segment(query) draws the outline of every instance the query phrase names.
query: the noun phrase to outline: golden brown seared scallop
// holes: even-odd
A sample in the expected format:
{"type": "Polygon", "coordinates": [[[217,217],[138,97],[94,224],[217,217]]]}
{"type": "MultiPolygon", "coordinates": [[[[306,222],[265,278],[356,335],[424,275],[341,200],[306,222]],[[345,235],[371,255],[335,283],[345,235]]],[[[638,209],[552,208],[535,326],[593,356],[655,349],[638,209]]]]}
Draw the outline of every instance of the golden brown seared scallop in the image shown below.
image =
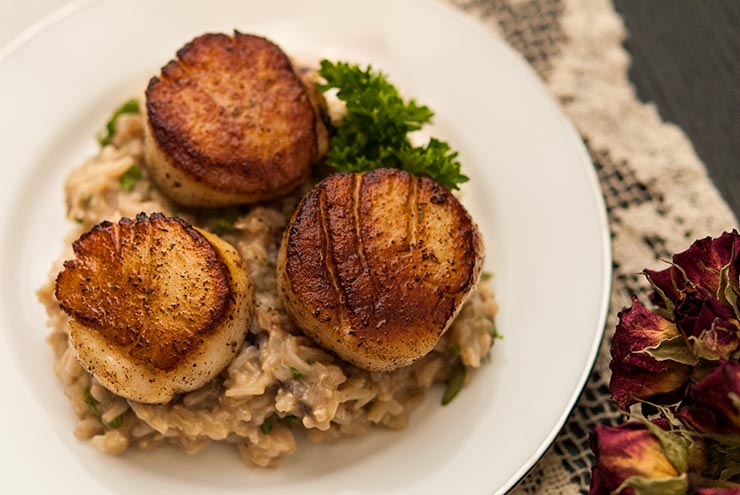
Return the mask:
{"type": "Polygon", "coordinates": [[[431,351],[478,282],[483,256],[482,242],[476,226],[465,209],[446,188],[427,178],[419,178],[397,169],[378,169],[362,174],[336,174],[319,183],[301,202],[286,229],[278,259],[279,290],[285,308],[296,324],[321,345],[361,368],[374,371],[387,371],[407,365],[431,351]]]}
{"type": "Polygon", "coordinates": [[[315,101],[316,93],[309,93],[287,57],[278,46],[264,38],[235,32],[233,36],[222,34],[207,34],[197,37],[177,52],[177,57],[162,69],[160,76],[152,78],[146,91],[147,124],[145,128],[145,150],[146,164],[154,180],[165,193],[176,201],[189,206],[223,206],[268,200],[288,193],[308,176],[311,166],[327,148],[328,135],[319,113],[322,103],[315,101]]]}
{"type": "Polygon", "coordinates": [[[216,236],[193,227],[179,218],[168,218],[156,213],[148,217],[142,213],[134,221],[124,217],[118,224],[103,221],[81,236],[73,245],[76,258],[66,262],[56,281],[55,295],[61,307],[70,317],[70,342],[79,362],[109,390],[128,399],[148,403],[165,403],[178,393],[197,389],[217,375],[233,358],[240,349],[253,314],[253,293],[251,281],[244,265],[235,249],[216,236]]]}

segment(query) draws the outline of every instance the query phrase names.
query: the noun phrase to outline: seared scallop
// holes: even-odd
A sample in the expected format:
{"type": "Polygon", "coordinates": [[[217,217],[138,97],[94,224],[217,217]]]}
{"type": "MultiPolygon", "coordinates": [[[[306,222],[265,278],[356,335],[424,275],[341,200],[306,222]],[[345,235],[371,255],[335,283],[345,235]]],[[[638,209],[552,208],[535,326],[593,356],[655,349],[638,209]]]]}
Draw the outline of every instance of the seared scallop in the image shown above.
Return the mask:
{"type": "Polygon", "coordinates": [[[443,186],[427,178],[419,178],[397,169],[378,169],[362,174],[336,174],[319,183],[301,202],[285,231],[278,259],[279,292],[287,312],[298,326],[319,344],[359,367],[374,371],[387,371],[407,365],[431,351],[478,283],[483,257],[482,241],[476,225],[459,201],[443,186]]]}
{"type": "Polygon", "coordinates": [[[73,243],[75,258],[66,262],[56,281],[55,295],[61,307],[69,316],[70,343],[81,365],[109,390],[126,398],[145,403],[166,403],[176,394],[199,388],[224,369],[240,349],[253,314],[253,292],[250,278],[238,253],[227,243],[214,235],[191,226],[182,220],[154,214],[148,217],[142,213],[133,220],[125,218],[115,224],[104,222],[97,225],[73,243]]]}
{"type": "Polygon", "coordinates": [[[207,34],[197,37],[177,52],[177,58],[166,65],[159,76],[151,79],[146,92],[145,160],[154,181],[172,199],[184,205],[210,207],[249,203],[271,199],[288,193],[304,180],[327,147],[328,134],[320,116],[322,106],[321,95],[307,89],[288,58],[277,45],[261,37],[236,32],[233,36],[222,34],[207,34]]]}

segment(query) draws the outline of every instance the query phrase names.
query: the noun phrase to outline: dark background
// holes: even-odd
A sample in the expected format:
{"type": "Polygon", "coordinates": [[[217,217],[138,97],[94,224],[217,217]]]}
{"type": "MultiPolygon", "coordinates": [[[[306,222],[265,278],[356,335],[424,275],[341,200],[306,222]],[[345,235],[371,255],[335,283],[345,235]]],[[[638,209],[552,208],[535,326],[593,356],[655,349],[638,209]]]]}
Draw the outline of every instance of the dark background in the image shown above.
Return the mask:
{"type": "Polygon", "coordinates": [[[630,36],[624,45],[633,57],[629,76],[636,88],[638,97],[645,102],[654,102],[663,118],[681,127],[689,137],[697,153],[705,164],[712,179],[736,216],[740,218],[740,0],[613,0],[617,10],[622,16],[630,36]]]}

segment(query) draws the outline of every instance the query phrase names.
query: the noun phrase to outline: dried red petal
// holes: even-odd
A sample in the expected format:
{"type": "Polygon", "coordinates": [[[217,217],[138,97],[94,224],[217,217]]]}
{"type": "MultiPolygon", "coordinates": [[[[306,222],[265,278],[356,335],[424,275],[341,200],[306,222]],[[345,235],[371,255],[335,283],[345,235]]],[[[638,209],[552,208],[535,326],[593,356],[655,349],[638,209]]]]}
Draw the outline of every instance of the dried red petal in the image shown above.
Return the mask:
{"type": "Polygon", "coordinates": [[[675,325],[668,320],[646,309],[634,296],[632,306],[619,312],[619,321],[611,345],[612,360],[609,367],[612,371],[610,390],[618,405],[625,409],[640,400],[673,393],[682,389],[689,377],[690,366],[669,360],[659,361],[643,351],[656,346],[662,342],[680,335],[675,325]]]}
{"type": "Polygon", "coordinates": [[[732,309],[713,297],[705,298],[700,297],[698,293],[690,293],[677,306],[674,312],[677,326],[686,339],[688,347],[696,355],[709,360],[727,359],[740,346],[740,327],[732,309]]]}
{"type": "Polygon", "coordinates": [[[708,237],[696,241],[685,251],[674,255],[672,259],[672,266],[660,271],[646,270],[644,272],[656,290],[650,297],[651,301],[658,306],[667,307],[662,296],[658,293],[658,289],[675,306],[679,304],[688,292],[697,292],[718,298],[721,284],[721,270],[727,266],[729,282],[737,288],[740,269],[740,234],[734,230],[729,233],[725,232],[717,238],[708,237]]]}
{"type": "Polygon", "coordinates": [[[663,296],[659,295],[657,291],[660,290],[667,299],[669,299],[674,306],[680,301],[681,295],[685,289],[686,283],[684,275],[677,269],[673,265],[663,270],[656,271],[645,269],[643,273],[647,276],[649,281],[657,290],[651,294],[650,297],[651,302],[657,306],[665,308],[666,306],[663,296]]]}
{"type": "Polygon", "coordinates": [[[737,287],[738,273],[738,257],[740,257],[740,234],[734,230],[729,233],[725,232],[718,239],[709,237],[695,241],[688,250],[673,256],[673,263],[681,268],[693,286],[703,289],[716,297],[720,286],[720,270],[727,265],[729,278],[737,287]]]}
{"type": "Polygon", "coordinates": [[[698,431],[704,433],[724,434],[729,433],[740,434],[740,411],[738,404],[740,397],[740,362],[722,360],[717,367],[698,383],[690,387],[688,396],[678,409],[677,417],[698,431]]]}

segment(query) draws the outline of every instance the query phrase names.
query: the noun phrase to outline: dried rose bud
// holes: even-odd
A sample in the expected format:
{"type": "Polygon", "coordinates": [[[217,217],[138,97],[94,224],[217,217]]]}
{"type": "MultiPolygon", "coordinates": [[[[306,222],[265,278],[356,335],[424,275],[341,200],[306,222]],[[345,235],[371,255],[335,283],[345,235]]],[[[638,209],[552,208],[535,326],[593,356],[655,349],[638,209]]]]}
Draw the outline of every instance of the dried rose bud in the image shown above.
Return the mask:
{"type": "Polygon", "coordinates": [[[740,363],[722,360],[716,368],[712,371],[700,382],[690,387],[687,399],[681,404],[676,415],[682,421],[702,433],[717,434],[740,434],[740,363]]]}
{"type": "MultiPolygon", "coordinates": [[[[628,422],[616,427],[597,426],[591,436],[590,440],[592,449],[598,460],[592,471],[589,495],[605,495],[615,493],[619,488],[622,495],[635,495],[634,485],[660,487],[669,490],[664,493],[685,494],[688,487],[688,482],[681,469],[677,469],[664,447],[663,441],[642,422],[628,422]]],[[[684,445],[684,451],[678,455],[688,456],[684,445]]],[[[671,435],[667,431],[664,435],[671,435]]]]}
{"type": "MultiPolygon", "coordinates": [[[[722,290],[724,290],[722,276],[724,269],[727,282],[737,288],[740,263],[740,234],[734,230],[730,233],[723,233],[720,237],[713,239],[709,237],[694,242],[690,248],[672,257],[673,266],[661,271],[644,270],[657,292],[662,292],[671,304],[676,306],[687,292],[707,293],[718,299],[723,299],[722,290]]],[[[653,302],[661,306],[666,307],[665,300],[657,293],[653,298],[653,302]]]]}
{"type": "Polygon", "coordinates": [[[710,360],[728,359],[731,354],[737,350],[740,343],[740,326],[733,309],[713,297],[701,298],[695,293],[689,293],[676,307],[674,311],[677,327],[684,336],[688,347],[695,356],[710,360]]]}
{"type": "Polygon", "coordinates": [[[656,359],[660,345],[678,342],[678,348],[685,345],[675,325],[668,320],[648,310],[633,295],[632,306],[619,313],[619,321],[611,345],[612,360],[609,367],[612,371],[610,390],[619,407],[625,409],[636,402],[659,396],[667,396],[681,391],[688,380],[691,367],[687,365],[685,360],[668,354],[661,356],[661,360],[656,359]]]}

